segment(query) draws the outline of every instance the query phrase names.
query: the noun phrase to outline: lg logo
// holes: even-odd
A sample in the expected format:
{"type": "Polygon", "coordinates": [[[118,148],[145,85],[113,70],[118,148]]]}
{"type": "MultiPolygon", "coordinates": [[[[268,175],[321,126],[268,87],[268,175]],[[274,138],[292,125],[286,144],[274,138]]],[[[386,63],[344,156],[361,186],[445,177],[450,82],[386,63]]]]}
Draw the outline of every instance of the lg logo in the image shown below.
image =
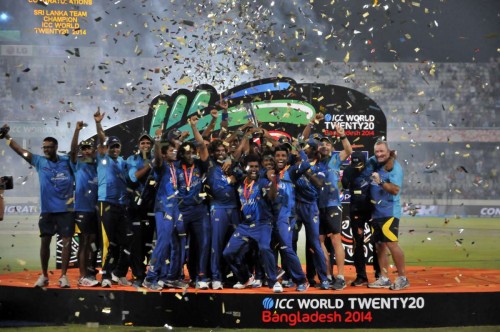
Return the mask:
{"type": "Polygon", "coordinates": [[[32,50],[31,46],[27,45],[2,45],[1,51],[1,55],[14,56],[31,56],[32,54],[32,50]]]}

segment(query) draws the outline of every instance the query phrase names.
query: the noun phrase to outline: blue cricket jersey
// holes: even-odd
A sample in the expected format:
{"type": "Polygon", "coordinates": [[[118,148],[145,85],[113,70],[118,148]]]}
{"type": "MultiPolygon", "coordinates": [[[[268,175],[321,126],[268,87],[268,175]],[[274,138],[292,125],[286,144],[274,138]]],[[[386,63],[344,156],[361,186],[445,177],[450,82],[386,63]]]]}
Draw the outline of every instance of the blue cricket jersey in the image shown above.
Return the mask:
{"type": "Polygon", "coordinates": [[[322,189],[319,195],[318,207],[323,208],[335,206],[341,206],[340,194],[338,185],[340,178],[340,167],[342,163],[339,153],[333,153],[331,157],[325,160],[321,160],[318,164],[319,169],[318,170],[319,174],[324,175],[325,181],[322,189]]]}
{"type": "Polygon", "coordinates": [[[301,166],[295,165],[288,166],[279,172],[278,177],[278,195],[273,205],[274,206],[275,216],[278,218],[287,218],[292,217],[295,213],[295,182],[299,179],[303,172],[309,168],[309,164],[306,160],[299,165],[301,166]]]}
{"type": "Polygon", "coordinates": [[[182,212],[189,212],[194,206],[203,204],[204,200],[204,197],[199,195],[201,194],[203,185],[203,177],[208,165],[208,161],[204,162],[198,159],[190,166],[179,164],[177,168],[177,173],[178,186],[179,210],[182,212]]]}
{"type": "MultiPolygon", "coordinates": [[[[296,199],[297,201],[309,204],[316,203],[319,197],[319,193],[321,189],[316,188],[305,175],[300,176],[295,183],[296,199]]],[[[321,172],[318,164],[316,160],[316,162],[309,162],[311,171],[319,178],[324,178],[324,173],[321,172]]]]}
{"type": "Polygon", "coordinates": [[[385,171],[383,167],[372,169],[373,165],[376,165],[376,161],[375,157],[370,157],[369,163],[371,166],[372,172],[375,171],[379,173],[381,181],[385,182],[389,182],[397,185],[400,189],[397,195],[390,194],[379,185],[373,182],[371,183],[370,190],[371,197],[374,208],[372,214],[372,218],[380,218],[393,217],[400,218],[401,216],[400,194],[402,189],[403,181],[404,178],[402,166],[395,160],[393,169],[389,172],[385,171]]]}
{"type": "Polygon", "coordinates": [[[128,172],[129,179],[134,183],[138,185],[136,189],[137,191],[142,192],[145,186],[144,181],[140,181],[135,177],[135,173],[139,170],[145,167],[144,164],[144,160],[141,154],[136,154],[128,157],[126,161],[127,162],[128,172]]]}
{"type": "Polygon", "coordinates": [[[121,205],[127,205],[129,202],[129,195],[127,189],[127,184],[128,170],[126,161],[120,156],[114,161],[107,153],[103,156],[97,155],[98,192],[98,201],[103,201],[114,204],[121,205]]]}
{"type": "Polygon", "coordinates": [[[40,195],[41,213],[56,213],[72,211],[74,206],[73,201],[73,188],[74,178],[71,171],[70,160],[68,156],[57,156],[57,161],[51,161],[44,156],[32,154],[31,164],[34,166],[38,173],[40,186],[40,195]]]}
{"type": "Polygon", "coordinates": [[[208,172],[207,173],[207,184],[209,187],[208,189],[210,193],[212,201],[211,202],[211,206],[218,208],[237,208],[237,200],[238,198],[236,190],[236,184],[231,184],[228,182],[228,178],[224,173],[221,166],[214,160],[210,159],[208,172]]]}
{"type": "Polygon", "coordinates": [[[177,204],[177,172],[178,162],[168,163],[164,161],[160,168],[155,168],[155,180],[159,183],[157,192],[156,197],[154,211],[157,212],[159,211],[164,212],[170,211],[172,208],[172,204],[177,204]]]}
{"type": "Polygon", "coordinates": [[[75,211],[82,212],[95,212],[96,209],[98,190],[97,167],[95,162],[89,163],[79,160],[75,163],[71,163],[71,166],[75,175],[75,211]]]}
{"type": "Polygon", "coordinates": [[[238,189],[239,197],[241,203],[242,219],[242,223],[246,224],[259,223],[271,223],[273,216],[270,203],[267,196],[271,182],[267,178],[259,177],[256,181],[243,180],[238,189]]]}

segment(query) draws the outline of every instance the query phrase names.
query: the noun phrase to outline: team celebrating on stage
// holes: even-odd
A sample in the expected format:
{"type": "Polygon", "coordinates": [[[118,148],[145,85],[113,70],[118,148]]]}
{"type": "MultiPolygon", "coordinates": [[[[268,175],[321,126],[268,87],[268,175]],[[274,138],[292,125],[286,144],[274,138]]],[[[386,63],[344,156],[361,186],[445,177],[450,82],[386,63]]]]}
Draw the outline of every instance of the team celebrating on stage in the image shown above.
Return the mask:
{"type": "MultiPolygon", "coordinates": [[[[126,159],[121,156],[122,141],[116,136],[107,137],[101,124],[106,114],[98,109],[94,115],[98,139],[79,142],[79,135],[84,126],[83,121],[77,121],[69,155],[57,155],[58,141],[50,136],[43,140],[42,154],[38,155],[23,148],[7,134],[4,138],[10,147],[37,170],[40,181],[40,255],[42,272],[34,287],[46,287],[49,283],[48,266],[51,240],[56,233],[62,238],[62,265],[59,286],[63,288],[71,287],[67,275],[73,234],[77,232],[79,240],[78,262],[80,287],[110,287],[114,285],[142,287],[155,291],[170,288],[222,289],[229,287],[236,289],[268,287],[279,294],[287,287],[303,293],[311,286],[324,290],[343,290],[346,286],[344,267],[345,255],[342,238],[341,164],[351,156],[352,147],[341,125],[335,125],[336,137],[326,136],[314,132],[315,127],[323,118],[321,113],[315,114],[298,139],[276,138],[252,119],[234,131],[228,131],[227,103],[221,101],[219,110],[211,110],[211,122],[201,133],[198,128],[198,115],[187,119],[192,132],[157,129],[154,135],[139,133],[136,152],[126,159]],[[306,268],[304,272],[297,251],[298,234],[303,225],[305,230],[306,268]],[[96,268],[99,251],[102,258],[102,269],[96,268]],[[342,145],[341,151],[335,151],[334,144],[342,145]],[[221,129],[213,132],[217,122],[221,129]]],[[[342,181],[343,187],[351,192],[351,224],[355,248],[356,279],[349,285],[400,290],[410,286],[405,273],[404,255],[398,243],[399,220],[401,216],[400,196],[404,171],[386,142],[377,140],[374,147],[374,156],[368,159],[354,151],[347,178],[342,181]],[[363,247],[365,222],[371,226],[376,250],[375,281],[368,284],[363,247]],[[399,275],[393,283],[388,278],[389,250],[399,275]]]]}

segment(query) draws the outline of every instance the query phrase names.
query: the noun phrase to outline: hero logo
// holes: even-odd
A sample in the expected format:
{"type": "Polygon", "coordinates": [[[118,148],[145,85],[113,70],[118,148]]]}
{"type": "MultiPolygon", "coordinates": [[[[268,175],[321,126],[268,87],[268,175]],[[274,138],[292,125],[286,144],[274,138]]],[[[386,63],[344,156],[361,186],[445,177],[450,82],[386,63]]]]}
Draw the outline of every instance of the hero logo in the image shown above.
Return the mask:
{"type": "Polygon", "coordinates": [[[482,216],[500,216],[500,207],[485,207],[480,210],[481,217],[482,216]]]}

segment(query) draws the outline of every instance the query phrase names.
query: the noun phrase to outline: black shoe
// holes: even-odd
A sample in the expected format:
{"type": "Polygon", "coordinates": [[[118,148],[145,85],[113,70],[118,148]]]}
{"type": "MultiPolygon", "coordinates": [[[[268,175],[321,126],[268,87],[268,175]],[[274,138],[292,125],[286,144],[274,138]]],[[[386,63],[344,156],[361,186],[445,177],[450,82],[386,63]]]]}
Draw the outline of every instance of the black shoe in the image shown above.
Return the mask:
{"type": "Polygon", "coordinates": [[[361,286],[365,286],[369,283],[368,282],[367,278],[359,277],[357,277],[351,284],[351,286],[359,287],[361,286]]]}

